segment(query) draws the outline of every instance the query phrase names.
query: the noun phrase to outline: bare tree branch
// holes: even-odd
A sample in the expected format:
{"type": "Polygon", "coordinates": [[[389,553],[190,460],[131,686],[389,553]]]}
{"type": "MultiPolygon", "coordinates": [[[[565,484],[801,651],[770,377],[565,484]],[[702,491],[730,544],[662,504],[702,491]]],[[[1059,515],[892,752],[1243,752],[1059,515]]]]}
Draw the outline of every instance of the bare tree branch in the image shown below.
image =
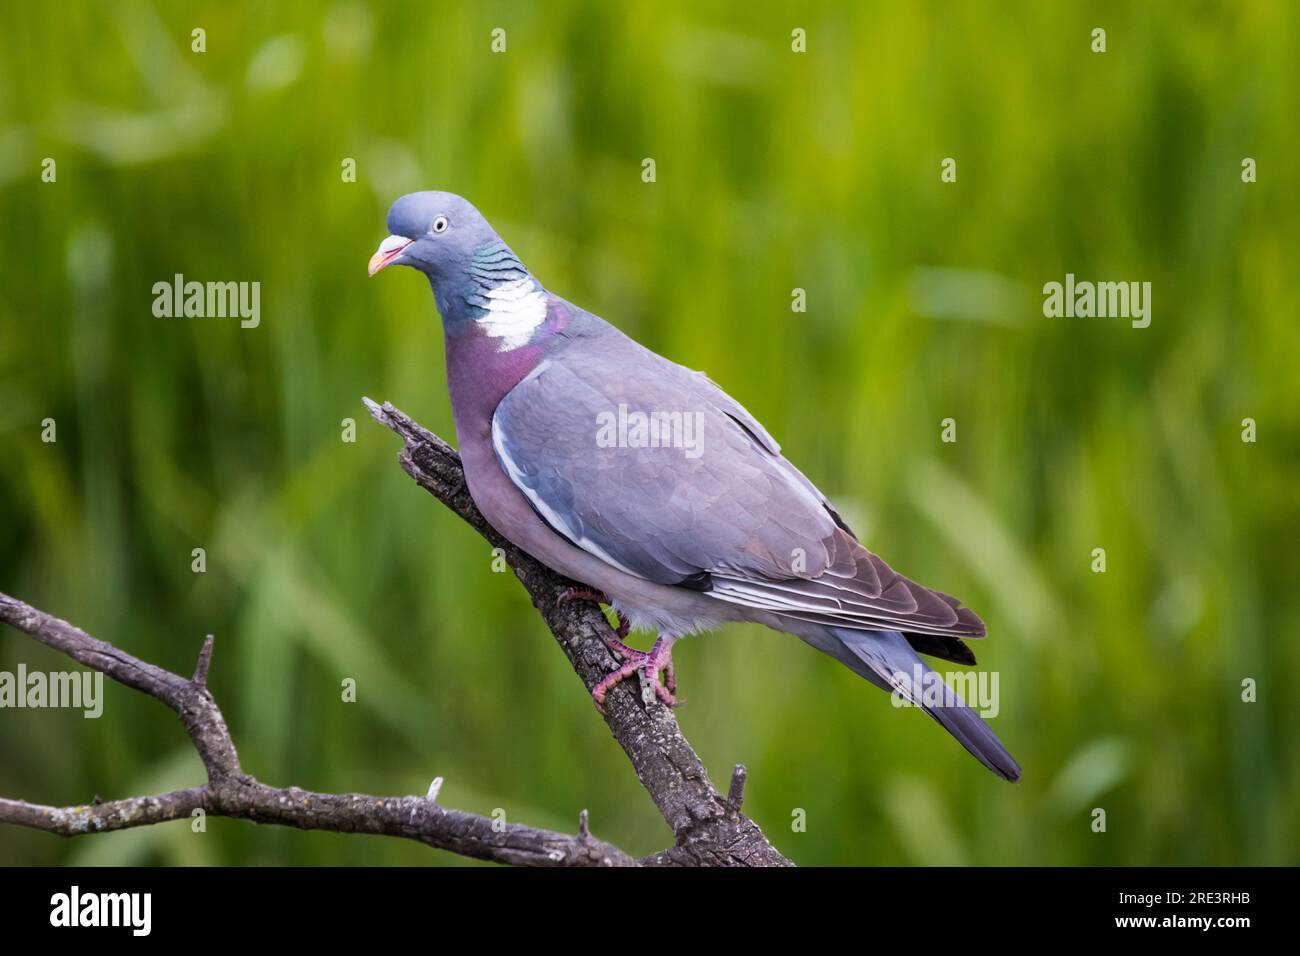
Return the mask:
{"type": "MultiPolygon", "coordinates": [[[[0,619],[90,668],[161,701],[177,713],[208,774],[207,785],[163,794],[57,808],[0,798],[0,821],[67,836],[104,832],[191,818],[198,813],[301,828],[402,837],[472,858],[528,866],[750,866],[791,865],[740,810],[745,781],[745,768],[737,764],[726,799],[712,786],[705,767],[682,734],[672,713],[651,695],[649,704],[624,681],[605,698],[604,719],[675,836],[675,846],[640,860],[590,835],[586,810],[581,812],[577,836],[505,823],[437,805],[438,778],[426,796],[380,797],[356,794],[328,794],[265,785],[243,771],[223,716],[206,686],[213,650],[213,636],[205,639],[192,680],[140,660],[66,622],[0,592],[0,619]]],[[[475,507],[466,486],[459,456],[450,446],[386,402],[382,407],[366,399],[371,414],[406,442],[398,460],[411,477],[502,551],[588,691],[620,664],[606,644],[610,626],[595,605],[560,600],[578,584],[551,571],[498,536],[475,507]]]]}
{"type": "Polygon", "coordinates": [[[0,619],[81,663],[163,702],[178,714],[208,774],[207,785],[158,795],[66,807],[53,807],[0,798],[0,823],[11,823],[65,836],[105,832],[191,818],[199,810],[211,815],[300,828],[404,837],[465,856],[511,864],[534,866],[633,866],[637,862],[623,851],[583,833],[573,836],[494,820],[439,806],[433,797],[379,797],[357,794],[323,794],[298,789],[269,787],[243,772],[223,716],[204,683],[212,655],[213,638],[206,638],[194,680],[189,680],[137,659],[59,619],[0,592],[0,619]]]}
{"type": "MultiPolygon", "coordinates": [[[[752,866],[757,865],[790,865],[752,821],[740,813],[739,800],[743,790],[743,767],[739,786],[733,781],[734,807],[711,784],[706,768],[681,732],[673,713],[656,700],[644,705],[632,682],[619,683],[606,698],[604,719],[633,764],[638,777],[674,833],[678,845],[644,861],[655,864],[752,866]]],[[[382,405],[363,399],[372,416],[405,440],[398,460],[407,474],[478,531],[503,553],[588,691],[621,663],[605,643],[611,628],[599,609],[588,602],[560,602],[561,595],[580,585],[552,571],[506,541],[487,524],[468,492],[458,452],[387,402],[382,405]]]]}
{"type": "MultiPolygon", "coordinates": [[[[128,687],[138,690],[164,703],[178,715],[208,773],[209,779],[240,778],[243,773],[222,714],[203,684],[191,681],[129,655],[110,644],[96,639],[70,624],[0,592],[0,619],[44,644],[128,687]]],[[[206,675],[205,657],[211,657],[210,637],[200,657],[196,678],[206,675]]]]}

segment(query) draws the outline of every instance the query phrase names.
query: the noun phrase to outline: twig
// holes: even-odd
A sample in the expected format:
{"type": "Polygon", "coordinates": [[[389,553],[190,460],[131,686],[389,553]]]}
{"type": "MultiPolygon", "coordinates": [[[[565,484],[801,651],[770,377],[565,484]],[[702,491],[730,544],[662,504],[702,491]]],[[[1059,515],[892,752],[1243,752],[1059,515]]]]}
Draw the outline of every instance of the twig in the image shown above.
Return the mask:
{"type": "Polygon", "coordinates": [[[199,687],[205,687],[214,647],[214,635],[208,634],[205,639],[200,652],[192,682],[199,687]]]}
{"type": "Polygon", "coordinates": [[[213,637],[206,638],[194,680],[188,680],[140,660],[10,596],[0,593],[0,619],[85,665],[165,703],[179,715],[207,771],[207,785],[157,795],[57,808],[0,798],[0,823],[11,823],[66,836],[112,831],[190,818],[200,811],[207,814],[306,829],[386,835],[416,840],[436,848],[479,859],[527,866],[632,866],[637,862],[622,850],[585,835],[575,836],[513,824],[441,807],[427,797],[377,797],[359,794],[330,794],[266,786],[243,772],[223,717],[204,683],[212,653],[213,637]]]}
{"type": "Polygon", "coordinates": [[[743,802],[744,792],[748,772],[743,764],[737,764],[734,769],[729,788],[726,804],[728,811],[732,813],[739,813],[743,802]]]}

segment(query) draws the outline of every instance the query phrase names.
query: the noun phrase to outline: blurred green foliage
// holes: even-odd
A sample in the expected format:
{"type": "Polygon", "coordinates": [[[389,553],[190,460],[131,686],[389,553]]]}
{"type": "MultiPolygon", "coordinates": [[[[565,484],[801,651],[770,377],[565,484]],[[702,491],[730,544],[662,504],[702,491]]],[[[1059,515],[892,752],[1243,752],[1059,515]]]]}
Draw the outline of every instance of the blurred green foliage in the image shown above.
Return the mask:
{"type": "MultiPolygon", "coordinates": [[[[186,673],[206,632],[218,636],[212,682],[249,770],[269,783],[382,794],[422,793],[441,774],[448,805],[568,830],[587,806],[597,834],[640,854],[662,847],[670,835],[516,582],[492,572],[488,547],[398,470],[395,436],[366,419],[360,396],[390,400],[450,439],[439,325],[424,279],[405,269],[365,278],[391,200],[414,188],[449,188],[474,201],[546,284],[672,358],[708,372],[764,422],[877,551],[908,575],[965,599],[990,625],[979,661],[1001,675],[997,730],[1026,768],[1016,787],[995,779],[934,726],[792,638],[738,625],[679,644],[683,728],[722,784],[736,761],[751,768],[747,810],[798,863],[1163,864],[1300,863],[1298,531],[1300,520],[1298,3],[980,3],[374,3],[29,4],[5,1],[0,46],[0,587],[156,663],[186,673]],[[1153,323],[1042,317],[1041,286],[1065,276],[1153,282],[1153,323]],[[262,323],[154,317],[151,286],[173,277],[262,282],[262,323]],[[942,418],[957,419],[957,444],[939,442],[942,418]],[[1091,30],[1106,27],[1108,52],[1091,53],[1091,30]],[[942,158],[957,159],[957,183],[940,182],[942,158]],[[1091,832],[1091,808],[1106,808],[1108,832],[1091,832]],[[340,701],[343,678],[358,680],[358,702],[340,701]],[[1245,156],[1258,161],[1258,183],[1240,181],[1245,156]],[[39,440],[44,417],[57,420],[57,444],[39,440]],[[1258,703],[1241,702],[1243,678],[1258,681],[1258,703]],[[807,289],[807,313],[791,313],[793,288],[807,289]],[[1244,417],[1258,421],[1258,443],[1240,440],[1244,417]],[[807,53],[791,52],[792,28],[807,30],[807,53]],[[191,573],[194,547],[206,548],[208,572],[191,573]],[[506,28],[507,52],[490,52],[493,28],[506,28]],[[41,182],[42,158],[57,160],[57,182],[41,182]],[[206,29],[206,53],[190,51],[192,28],[206,29]],[[1091,572],[1092,549],[1106,548],[1107,572],[1091,572]],[[355,445],[339,438],[346,417],[358,420],[355,445]],[[641,182],[643,158],[656,159],[657,182],[641,182]]],[[[0,711],[0,794],[59,805],[195,784],[202,776],[175,720],[158,703],[111,684],[101,720],[61,711],[0,711]]],[[[182,823],[71,842],[2,828],[0,863],[449,863],[455,859],[394,840],[302,833],[214,819],[201,837],[182,823]]],[[[62,669],[64,660],[5,629],[0,668],[62,669]]]]}

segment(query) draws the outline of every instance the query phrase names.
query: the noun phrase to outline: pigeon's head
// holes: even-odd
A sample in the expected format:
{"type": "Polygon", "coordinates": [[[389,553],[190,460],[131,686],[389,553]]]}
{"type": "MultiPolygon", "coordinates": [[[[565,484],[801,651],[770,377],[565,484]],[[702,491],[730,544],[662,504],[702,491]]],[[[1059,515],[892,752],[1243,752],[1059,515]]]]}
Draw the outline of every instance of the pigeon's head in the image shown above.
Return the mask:
{"type": "Polygon", "coordinates": [[[404,195],[395,202],[388,213],[387,226],[390,233],[370,259],[368,269],[371,276],[392,264],[411,266],[425,273],[433,281],[452,279],[466,271],[476,250],[499,239],[490,225],[468,201],[452,193],[437,191],[424,191],[404,195]]]}

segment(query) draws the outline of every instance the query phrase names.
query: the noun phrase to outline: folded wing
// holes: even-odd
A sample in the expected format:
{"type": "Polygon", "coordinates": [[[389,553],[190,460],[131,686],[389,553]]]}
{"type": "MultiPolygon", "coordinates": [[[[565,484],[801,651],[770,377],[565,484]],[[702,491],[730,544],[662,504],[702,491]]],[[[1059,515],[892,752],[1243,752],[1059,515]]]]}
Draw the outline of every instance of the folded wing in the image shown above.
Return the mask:
{"type": "Polygon", "coordinates": [[[622,570],[659,583],[698,589],[712,598],[805,621],[868,630],[903,630],[917,650],[973,663],[973,655],[955,638],[984,636],[983,623],[955,599],[923,587],[898,574],[862,546],[818,490],[780,454],[779,447],[749,413],[703,375],[670,362],[621,336],[597,349],[561,348],[509,393],[493,414],[493,447],[503,468],[550,527],[579,547],[622,570]],[[619,374],[620,367],[639,369],[635,379],[619,374]]]}

